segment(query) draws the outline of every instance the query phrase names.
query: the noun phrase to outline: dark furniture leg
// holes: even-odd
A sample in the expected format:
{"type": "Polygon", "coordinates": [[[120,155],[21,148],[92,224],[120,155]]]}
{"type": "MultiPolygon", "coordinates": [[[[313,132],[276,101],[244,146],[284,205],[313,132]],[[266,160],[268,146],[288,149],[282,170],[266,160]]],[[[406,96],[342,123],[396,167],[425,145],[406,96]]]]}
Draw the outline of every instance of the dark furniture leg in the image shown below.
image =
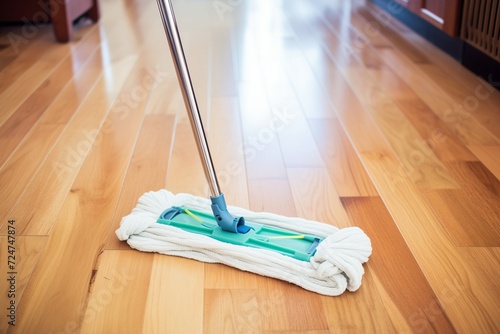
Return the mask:
{"type": "Polygon", "coordinates": [[[97,22],[100,17],[99,0],[50,0],[51,10],[51,15],[55,36],[58,42],[68,42],[71,38],[73,31],[72,25],[74,20],[83,15],[88,16],[93,22],[97,22]]]}

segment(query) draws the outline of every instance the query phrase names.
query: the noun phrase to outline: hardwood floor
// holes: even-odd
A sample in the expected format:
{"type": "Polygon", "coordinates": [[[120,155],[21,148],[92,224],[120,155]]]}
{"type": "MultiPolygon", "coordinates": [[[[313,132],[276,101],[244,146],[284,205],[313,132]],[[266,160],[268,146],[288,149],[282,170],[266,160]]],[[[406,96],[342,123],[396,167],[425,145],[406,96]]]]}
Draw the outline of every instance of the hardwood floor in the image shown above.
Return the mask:
{"type": "Polygon", "coordinates": [[[144,192],[161,188],[208,197],[208,190],[173,69],[155,2],[139,0],[103,0],[101,23],[79,22],[72,44],[55,44],[50,26],[24,27],[0,27],[0,270],[6,282],[9,233],[16,226],[15,299],[8,297],[10,283],[0,285],[1,333],[433,333],[500,333],[500,93],[397,21],[363,0],[211,1],[174,1],[178,22],[220,181],[229,203],[246,208],[318,220],[341,227],[359,226],[372,238],[373,251],[360,290],[337,297],[325,297],[279,281],[219,265],[135,251],[117,239],[114,232],[144,192]],[[10,300],[16,301],[15,326],[7,324],[10,300]]]}

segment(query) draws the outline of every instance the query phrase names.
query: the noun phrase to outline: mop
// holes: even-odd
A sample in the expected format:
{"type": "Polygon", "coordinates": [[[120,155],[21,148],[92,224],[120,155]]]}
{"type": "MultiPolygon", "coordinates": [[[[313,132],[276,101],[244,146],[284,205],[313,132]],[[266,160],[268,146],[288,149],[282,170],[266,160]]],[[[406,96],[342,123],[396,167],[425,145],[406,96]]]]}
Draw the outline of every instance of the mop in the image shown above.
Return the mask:
{"type": "Polygon", "coordinates": [[[147,192],[140,197],[137,205],[128,216],[122,218],[119,228],[116,232],[117,237],[139,251],[152,252],[188,258],[209,263],[220,263],[246,271],[286,281],[320,294],[334,296],[342,294],[345,290],[356,291],[360,286],[364,272],[363,263],[367,262],[372,250],[370,240],[361,229],[354,227],[340,229],[330,225],[314,221],[262,212],[252,212],[242,208],[227,206],[220,188],[208,145],[177,26],[171,0],[157,0],[159,10],[176,70],[183,97],[211,193],[210,200],[188,194],[174,194],[166,190],[147,192]]]}

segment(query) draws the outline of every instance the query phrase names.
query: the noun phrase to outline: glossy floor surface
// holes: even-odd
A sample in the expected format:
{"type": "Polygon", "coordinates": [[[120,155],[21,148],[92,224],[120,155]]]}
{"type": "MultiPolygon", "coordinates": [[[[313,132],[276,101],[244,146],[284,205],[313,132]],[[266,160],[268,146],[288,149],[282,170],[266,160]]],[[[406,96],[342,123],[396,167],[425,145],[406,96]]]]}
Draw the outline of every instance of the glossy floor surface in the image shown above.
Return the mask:
{"type": "Polygon", "coordinates": [[[219,265],[135,251],[117,240],[114,230],[144,192],[163,188],[207,197],[207,189],[154,0],[102,0],[102,21],[95,25],[80,21],[72,44],[55,44],[50,26],[0,27],[0,268],[2,275],[0,332],[17,333],[427,333],[499,333],[500,327],[500,94],[390,16],[364,1],[247,0],[235,1],[174,1],[187,56],[223,191],[230,204],[261,211],[308,218],[339,226],[359,226],[371,237],[373,249],[360,290],[337,297],[323,297],[283,282],[219,265]],[[15,270],[7,268],[10,236],[15,229],[15,270]],[[12,299],[16,305],[15,326],[8,326],[7,309],[12,299]],[[15,298],[7,297],[12,284],[4,284],[9,271],[15,271],[15,298]]]}

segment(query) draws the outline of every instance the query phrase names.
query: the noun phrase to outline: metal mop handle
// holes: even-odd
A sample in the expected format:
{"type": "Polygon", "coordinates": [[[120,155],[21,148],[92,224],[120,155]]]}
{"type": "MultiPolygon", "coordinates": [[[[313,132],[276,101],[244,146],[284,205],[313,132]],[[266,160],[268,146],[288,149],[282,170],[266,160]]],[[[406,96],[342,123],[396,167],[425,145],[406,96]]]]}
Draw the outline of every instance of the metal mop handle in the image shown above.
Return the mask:
{"type": "Polygon", "coordinates": [[[225,231],[236,233],[248,233],[252,228],[247,226],[243,217],[234,217],[228,211],[224,196],[220,190],[217,178],[206,138],[188,68],[179,34],[171,0],[157,0],[159,10],[176,70],[186,108],[190,119],[193,132],[195,136],[200,156],[203,163],[204,170],[212,195],[210,199],[212,203],[211,207],[218,224],[225,231]]]}
{"type": "Polygon", "coordinates": [[[184,101],[190,120],[192,129],[195,136],[198,149],[203,165],[206,178],[209,184],[212,196],[216,197],[222,194],[220,190],[214,166],[212,160],[195,95],[180,37],[171,0],[157,0],[160,14],[164,27],[173,61],[175,65],[177,75],[184,101]]]}

